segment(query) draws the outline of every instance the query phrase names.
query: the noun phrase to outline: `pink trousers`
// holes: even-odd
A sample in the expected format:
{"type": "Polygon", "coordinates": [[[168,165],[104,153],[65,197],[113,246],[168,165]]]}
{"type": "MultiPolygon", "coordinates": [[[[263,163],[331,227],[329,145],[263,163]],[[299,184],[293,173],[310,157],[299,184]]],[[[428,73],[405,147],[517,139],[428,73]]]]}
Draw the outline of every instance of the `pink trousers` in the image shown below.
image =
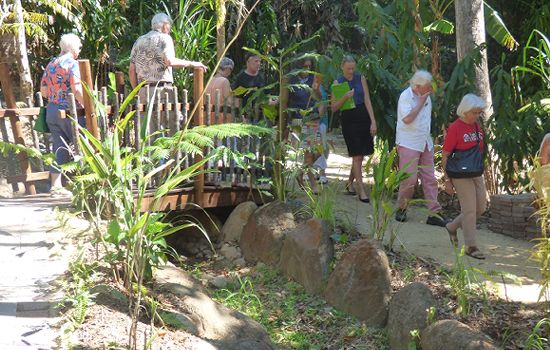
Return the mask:
{"type": "Polygon", "coordinates": [[[420,177],[427,208],[431,211],[435,213],[442,209],[437,199],[438,193],[438,186],[434,171],[434,154],[433,150],[428,150],[427,144],[423,152],[416,151],[402,146],[398,146],[399,164],[399,169],[403,169],[409,164],[406,171],[412,175],[400,184],[398,198],[398,204],[400,208],[405,208],[408,202],[412,198],[415,186],[419,177],[420,177]]]}

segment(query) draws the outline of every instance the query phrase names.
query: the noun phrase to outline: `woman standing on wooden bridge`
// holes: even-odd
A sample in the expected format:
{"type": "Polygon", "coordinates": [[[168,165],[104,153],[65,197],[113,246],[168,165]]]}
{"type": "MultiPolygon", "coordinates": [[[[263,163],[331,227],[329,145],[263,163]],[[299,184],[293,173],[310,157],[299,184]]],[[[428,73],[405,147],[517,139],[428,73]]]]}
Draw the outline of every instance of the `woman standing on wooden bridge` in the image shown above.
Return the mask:
{"type": "MultiPolygon", "coordinates": [[[[59,44],[61,51],[60,55],[52,60],[47,66],[42,77],[40,91],[43,97],[47,98],[48,102],[47,107],[46,120],[52,135],[53,149],[56,159],[57,166],[69,162],[71,158],[69,150],[67,146],[74,142],[73,138],[71,120],[68,118],[60,118],[58,114],[58,110],[64,110],[69,108],[68,101],[68,95],[73,92],[78,107],[83,106],[83,94],[80,79],[80,73],[77,58],[81,49],[81,40],[74,34],[66,34],[62,36],[59,44]]],[[[51,192],[53,196],[67,196],[72,194],[62,186],[61,175],[61,170],[54,166],[50,172],[51,180],[51,192]]]]}

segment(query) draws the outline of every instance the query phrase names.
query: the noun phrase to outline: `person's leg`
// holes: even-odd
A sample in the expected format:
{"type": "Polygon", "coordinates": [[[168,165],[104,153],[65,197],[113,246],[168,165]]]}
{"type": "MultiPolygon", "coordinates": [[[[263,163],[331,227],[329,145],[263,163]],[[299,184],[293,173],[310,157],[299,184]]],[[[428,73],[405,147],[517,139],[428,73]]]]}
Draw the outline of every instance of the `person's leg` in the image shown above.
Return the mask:
{"type": "Polygon", "coordinates": [[[472,179],[474,183],[475,187],[476,199],[476,219],[480,218],[487,208],[487,202],[485,182],[483,175],[472,179]]]}
{"type": "Polygon", "coordinates": [[[398,200],[398,205],[399,209],[404,210],[407,208],[408,203],[411,199],[414,191],[414,187],[417,183],[418,161],[419,163],[420,152],[406,148],[407,147],[398,146],[399,164],[399,169],[405,169],[411,176],[406,179],[401,183],[399,187],[398,200]]]}
{"type": "Polygon", "coordinates": [[[62,187],[61,176],[61,171],[58,166],[66,163],[70,160],[70,156],[67,145],[72,141],[72,132],[70,129],[70,119],[61,119],[58,115],[59,105],[49,103],[47,107],[46,120],[51,133],[52,141],[52,150],[56,158],[57,165],[53,166],[50,172],[51,187],[54,188],[62,187]],[[69,121],[69,127],[67,127],[67,121],[69,121]],[[67,134],[68,130],[70,134],[67,134]]]}
{"type": "Polygon", "coordinates": [[[314,193],[318,193],[317,185],[314,173],[313,174],[312,168],[314,160],[314,156],[312,152],[306,151],[304,155],[304,166],[305,166],[307,170],[306,170],[309,182],[310,188],[314,193]]]}
{"type": "Polygon", "coordinates": [[[475,239],[476,229],[477,200],[476,185],[473,179],[469,178],[462,179],[451,179],[459,200],[461,210],[461,214],[450,223],[447,226],[450,231],[455,231],[459,228],[462,228],[464,236],[464,240],[466,247],[475,247],[476,243],[475,239]]]}
{"type": "Polygon", "coordinates": [[[352,167],[351,171],[353,175],[353,177],[356,181],[357,185],[356,187],[358,195],[359,195],[359,199],[365,202],[368,198],[366,191],[363,184],[362,173],[362,166],[363,158],[365,158],[361,155],[359,156],[353,156],[352,159],[352,167]]]}
{"type": "Polygon", "coordinates": [[[420,155],[418,170],[419,176],[421,180],[424,196],[427,201],[426,204],[427,208],[433,213],[438,213],[442,208],[437,198],[438,194],[438,185],[437,181],[435,177],[434,166],[434,154],[433,149],[429,151],[427,145],[424,150],[420,155]]]}
{"type": "Polygon", "coordinates": [[[327,125],[323,118],[322,119],[319,127],[320,139],[322,147],[322,152],[321,154],[315,163],[318,164],[320,183],[326,183],[329,181],[326,177],[326,168],[328,167],[327,160],[329,154],[328,150],[327,135],[327,125]]]}

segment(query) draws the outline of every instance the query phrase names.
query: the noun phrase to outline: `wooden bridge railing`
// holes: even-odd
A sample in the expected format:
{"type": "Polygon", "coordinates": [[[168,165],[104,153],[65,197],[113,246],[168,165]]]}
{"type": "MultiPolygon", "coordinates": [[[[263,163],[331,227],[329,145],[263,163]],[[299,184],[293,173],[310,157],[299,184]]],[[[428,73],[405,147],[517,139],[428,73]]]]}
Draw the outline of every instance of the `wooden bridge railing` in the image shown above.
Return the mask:
{"type": "MultiPolygon", "coordinates": [[[[147,126],[149,136],[160,131],[164,135],[171,136],[180,131],[190,118],[188,114],[193,105],[188,99],[188,90],[183,90],[180,96],[176,87],[169,89],[158,89],[156,95],[152,108],[153,112],[147,126]]],[[[220,188],[237,187],[251,187],[255,177],[264,174],[264,169],[260,168],[239,169],[233,159],[222,159],[216,162],[212,161],[205,165],[207,172],[196,177],[193,182],[194,200],[196,204],[203,206],[205,186],[220,188]]],[[[124,83],[124,74],[116,73],[117,88],[110,99],[105,87],[93,92],[104,106],[107,116],[104,120],[100,117],[106,115],[95,110],[93,100],[88,94],[84,92],[84,108],[76,108],[73,95],[68,111],[63,111],[61,115],[68,112],[71,116],[86,117],[86,127],[96,138],[103,138],[109,126],[109,117],[118,114],[121,102],[127,93],[124,83]]],[[[243,122],[241,111],[234,97],[230,97],[228,101],[222,101],[219,90],[214,97],[204,94],[204,98],[200,98],[203,91],[203,71],[197,68],[194,72],[194,102],[199,103],[192,120],[191,127],[229,122],[243,122]]],[[[4,119],[9,118],[12,125],[15,143],[26,144],[18,121],[20,117],[28,117],[32,129],[39,107],[17,109],[8,74],[1,73],[2,90],[8,105],[8,109],[0,109],[0,126],[4,126],[4,119]]],[[[140,129],[147,119],[145,118],[153,91],[149,86],[145,86],[140,96],[136,96],[134,102],[130,107],[136,111],[130,126],[123,135],[123,142],[125,146],[138,147],[144,141],[140,137],[140,129]],[[141,101],[143,96],[148,101],[141,101]]],[[[244,153],[254,153],[257,159],[264,159],[260,146],[260,139],[253,137],[241,139],[230,137],[215,140],[215,147],[225,146],[234,151],[238,150],[244,153]]],[[[24,182],[27,190],[27,194],[35,194],[34,181],[46,179],[49,172],[33,172],[25,155],[20,155],[21,175],[7,177],[10,183],[24,182]]],[[[92,86],[90,64],[88,60],[79,60],[82,81],[88,86],[92,86]]],[[[183,168],[201,160],[200,155],[193,158],[188,154],[178,152],[176,161],[183,159],[183,168]]],[[[42,134],[40,143],[49,151],[48,134],[42,134]]],[[[37,97],[38,106],[42,101],[42,97],[37,97]]],[[[37,149],[40,141],[36,141],[34,145],[37,149]]],[[[5,141],[9,139],[2,133],[5,141]]],[[[74,134],[78,132],[75,125],[74,134]]],[[[161,137],[159,133],[155,138],[161,137]]],[[[7,65],[2,68],[7,70],[7,65]]],[[[205,150],[206,154],[211,150],[205,150]]]]}

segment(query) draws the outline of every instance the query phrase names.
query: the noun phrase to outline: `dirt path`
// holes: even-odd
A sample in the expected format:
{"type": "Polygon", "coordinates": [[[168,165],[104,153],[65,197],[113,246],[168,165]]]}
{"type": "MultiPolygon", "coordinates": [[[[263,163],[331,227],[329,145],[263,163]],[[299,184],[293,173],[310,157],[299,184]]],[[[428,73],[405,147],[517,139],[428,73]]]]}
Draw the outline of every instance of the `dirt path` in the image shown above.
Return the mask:
{"type": "MultiPolygon", "coordinates": [[[[482,224],[477,233],[478,245],[488,258],[484,260],[477,260],[468,257],[464,258],[467,264],[487,272],[491,271],[508,273],[516,276],[521,281],[521,285],[511,283],[509,279],[504,284],[501,277],[495,277],[492,283],[498,289],[500,297],[515,301],[530,302],[537,302],[540,287],[536,282],[540,276],[537,264],[529,259],[534,244],[528,241],[515,239],[489,230],[482,224]]],[[[424,206],[414,205],[408,212],[408,221],[404,223],[399,223],[392,219],[392,224],[398,228],[398,238],[395,245],[396,250],[406,251],[420,257],[432,259],[445,266],[450,267],[454,264],[455,256],[446,229],[425,224],[427,212],[424,206]]],[[[343,194],[344,182],[349,173],[351,162],[342,139],[335,134],[335,149],[328,158],[329,169],[327,173],[331,183],[338,183],[337,207],[340,214],[345,216],[363,235],[370,231],[371,218],[373,211],[372,205],[362,203],[354,196],[343,194]]],[[[459,239],[462,244],[464,238],[459,230],[459,239]]],[[[371,177],[367,177],[367,182],[372,181],[371,177]]]]}

